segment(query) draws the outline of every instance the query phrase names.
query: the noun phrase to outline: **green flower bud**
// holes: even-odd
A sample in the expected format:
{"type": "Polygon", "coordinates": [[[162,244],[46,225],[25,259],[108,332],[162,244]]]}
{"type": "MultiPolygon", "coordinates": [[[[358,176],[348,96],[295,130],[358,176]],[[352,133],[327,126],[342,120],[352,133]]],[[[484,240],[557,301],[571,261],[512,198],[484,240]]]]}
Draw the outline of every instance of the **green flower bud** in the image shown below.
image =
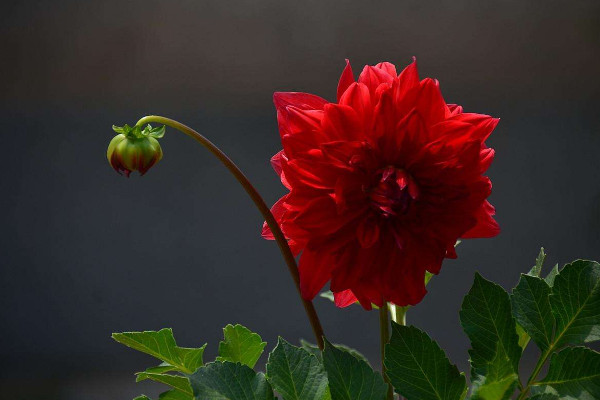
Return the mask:
{"type": "Polygon", "coordinates": [[[139,171],[140,175],[144,175],[147,171],[161,159],[163,154],[161,147],[157,139],[164,135],[164,126],[159,128],[153,128],[149,125],[142,130],[139,126],[130,127],[126,125],[123,127],[112,126],[118,134],[111,141],[107,150],[107,157],[110,164],[119,174],[123,174],[128,177],[132,171],[139,171]]]}

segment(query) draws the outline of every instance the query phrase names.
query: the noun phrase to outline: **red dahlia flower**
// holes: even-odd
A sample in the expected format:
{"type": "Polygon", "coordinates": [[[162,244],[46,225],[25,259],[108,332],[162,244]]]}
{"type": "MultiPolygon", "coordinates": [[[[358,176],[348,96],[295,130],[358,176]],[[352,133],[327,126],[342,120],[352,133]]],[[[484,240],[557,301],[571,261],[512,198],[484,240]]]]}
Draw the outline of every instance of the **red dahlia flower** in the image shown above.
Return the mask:
{"type": "MultiPolygon", "coordinates": [[[[426,293],[424,281],[425,271],[437,274],[444,258],[456,258],[454,246],[458,238],[492,237],[499,233],[499,228],[493,217],[495,209],[486,199],[491,193],[491,180],[483,175],[492,161],[495,152],[484,143],[499,121],[486,115],[463,112],[462,107],[445,103],[438,82],[429,78],[419,80],[415,60],[398,75],[393,64],[385,62],[365,67],[355,83],[349,61],[341,76],[337,91],[337,104],[311,94],[290,92],[275,93],[274,97],[283,149],[270,161],[289,191],[271,208],[295,254],[300,254],[299,269],[303,298],[312,299],[329,280],[338,306],[344,307],[358,300],[366,310],[373,304],[380,306],[386,301],[402,306],[419,303],[426,293]]],[[[262,236],[272,240],[271,231],[265,225],[262,236]]]]}

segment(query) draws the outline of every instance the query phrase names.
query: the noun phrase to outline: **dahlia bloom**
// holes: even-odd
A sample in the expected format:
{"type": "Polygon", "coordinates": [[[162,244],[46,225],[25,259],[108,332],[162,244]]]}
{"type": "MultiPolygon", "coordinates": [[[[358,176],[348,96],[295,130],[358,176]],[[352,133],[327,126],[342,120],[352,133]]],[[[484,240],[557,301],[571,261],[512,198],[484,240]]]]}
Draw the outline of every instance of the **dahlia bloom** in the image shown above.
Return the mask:
{"type": "MultiPolygon", "coordinates": [[[[300,254],[299,269],[302,297],[313,299],[328,281],[338,306],[343,307],[358,301],[366,309],[389,302],[402,306],[418,304],[425,295],[425,271],[438,274],[444,258],[456,258],[454,246],[458,238],[482,238],[498,235],[499,228],[493,217],[495,209],[487,200],[492,188],[490,179],[483,175],[492,162],[495,152],[484,143],[499,121],[486,115],[463,112],[462,107],[444,102],[436,79],[419,79],[415,60],[398,75],[393,64],[386,62],[364,67],[356,82],[348,61],[340,79],[337,91],[337,102],[333,103],[312,94],[289,92],[274,93],[274,99],[283,148],[270,162],[289,192],[273,206],[272,211],[295,254],[300,254]]],[[[262,235],[268,239],[274,238],[265,224],[262,235]]]]}

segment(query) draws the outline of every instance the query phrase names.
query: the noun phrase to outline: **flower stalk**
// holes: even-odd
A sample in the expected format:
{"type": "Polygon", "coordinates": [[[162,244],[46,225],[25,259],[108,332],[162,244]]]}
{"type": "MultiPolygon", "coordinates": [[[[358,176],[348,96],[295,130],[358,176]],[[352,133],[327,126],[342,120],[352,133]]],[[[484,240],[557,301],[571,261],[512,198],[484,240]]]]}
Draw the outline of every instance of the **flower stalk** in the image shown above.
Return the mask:
{"type": "Polygon", "coordinates": [[[152,115],[143,117],[137,122],[136,126],[143,126],[144,124],[157,123],[171,127],[185,134],[198,142],[212,153],[232,174],[242,186],[255,204],[267,223],[273,234],[293,280],[309,320],[319,348],[323,350],[324,346],[323,337],[324,335],[322,327],[312,301],[305,300],[300,293],[300,281],[298,269],[295,258],[289,247],[288,243],[272,213],[258,192],[243,173],[232,160],[208,139],[193,129],[179,122],[165,117],[152,115]]]}
{"type": "Polygon", "coordinates": [[[380,341],[381,361],[382,373],[384,380],[388,385],[388,389],[387,393],[386,400],[394,400],[393,387],[389,379],[386,374],[385,359],[385,346],[389,343],[390,335],[389,329],[390,325],[388,303],[384,301],[382,305],[379,309],[380,335],[380,341]]]}
{"type": "Polygon", "coordinates": [[[390,312],[392,321],[400,325],[406,325],[406,315],[408,311],[409,307],[410,306],[397,306],[393,304],[389,304],[390,312]]]}

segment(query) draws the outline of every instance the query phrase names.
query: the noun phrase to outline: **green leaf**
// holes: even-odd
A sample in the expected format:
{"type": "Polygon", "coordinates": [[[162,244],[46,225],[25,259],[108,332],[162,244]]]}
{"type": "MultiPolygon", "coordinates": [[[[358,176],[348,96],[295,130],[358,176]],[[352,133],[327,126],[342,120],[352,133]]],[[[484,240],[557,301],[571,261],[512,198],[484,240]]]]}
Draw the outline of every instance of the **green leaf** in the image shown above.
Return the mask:
{"type": "MultiPolygon", "coordinates": [[[[315,356],[322,362],[322,353],[318,346],[307,341],[303,339],[300,339],[300,343],[302,348],[306,350],[315,356]]],[[[345,345],[336,343],[332,345],[339,349],[346,351],[355,357],[361,360],[370,365],[368,360],[362,353],[357,350],[345,345]]]]}
{"type": "Polygon", "coordinates": [[[329,386],[332,400],[381,400],[385,399],[388,387],[381,375],[373,371],[367,363],[354,356],[348,352],[337,348],[325,339],[325,348],[323,352],[323,360],[329,381],[329,386]]]}
{"type": "Polygon", "coordinates": [[[166,392],[161,393],[158,400],[194,400],[193,395],[189,395],[173,389],[166,392]]]}
{"type": "Polygon", "coordinates": [[[274,396],[270,385],[267,381],[264,374],[255,372],[246,365],[240,363],[224,362],[216,361],[198,369],[195,373],[190,376],[190,380],[194,393],[195,398],[199,400],[273,400],[274,396]]]}
{"type": "Polygon", "coordinates": [[[390,342],[385,349],[385,363],[387,374],[397,393],[405,397],[409,400],[461,400],[466,389],[466,381],[464,375],[459,372],[456,366],[451,364],[443,351],[427,334],[412,326],[408,327],[392,323],[392,334],[390,342]]]}
{"type": "Polygon", "coordinates": [[[536,259],[536,263],[535,264],[527,274],[527,275],[535,277],[540,277],[544,261],[545,261],[546,255],[544,251],[544,250],[543,246],[540,250],[539,254],[536,259]]]}
{"type": "Polygon", "coordinates": [[[167,372],[176,371],[179,369],[167,363],[164,362],[159,365],[154,367],[150,367],[148,368],[144,371],[142,372],[149,373],[163,373],[167,372]]]}
{"type": "Polygon", "coordinates": [[[492,366],[497,369],[501,366],[493,363],[504,362],[511,372],[518,373],[518,364],[522,352],[516,332],[516,324],[511,312],[511,307],[508,293],[501,287],[483,278],[480,274],[476,273],[473,285],[463,302],[460,314],[461,323],[471,342],[471,350],[469,350],[473,380],[486,375],[492,366]]]}
{"type": "Polygon", "coordinates": [[[550,297],[551,308],[556,320],[555,343],[554,348],[559,348],[566,344],[580,344],[600,340],[600,263],[579,260],[565,266],[556,277],[554,283],[550,297]]]}
{"type": "Polygon", "coordinates": [[[524,350],[527,346],[530,340],[530,336],[525,332],[524,328],[517,323],[516,326],[516,332],[518,336],[518,343],[522,350],[524,350]]]}
{"type": "Polygon", "coordinates": [[[473,383],[473,387],[471,400],[503,400],[510,399],[518,383],[518,376],[513,370],[509,359],[501,347],[501,342],[497,343],[496,355],[492,361],[488,364],[487,372],[485,376],[478,376],[473,383]]]}
{"type": "Polygon", "coordinates": [[[560,352],[555,354],[551,358],[547,376],[535,385],[551,386],[559,395],[561,399],[567,399],[589,400],[600,399],[600,353],[584,347],[576,347],[574,348],[566,348],[560,352]]]}
{"type": "MultiPolygon", "coordinates": [[[[137,397],[132,400],[151,400],[150,398],[145,395],[141,395],[137,397]]],[[[113,128],[114,130],[114,125],[113,128]]]]}
{"type": "Polygon", "coordinates": [[[559,268],[558,263],[557,263],[550,272],[545,279],[546,283],[551,287],[554,285],[554,281],[559,272],[559,268]]]}
{"type": "Polygon", "coordinates": [[[278,344],[270,354],[266,367],[268,380],[276,391],[281,394],[284,400],[323,400],[326,392],[328,383],[327,376],[320,361],[312,354],[306,350],[292,345],[281,338],[279,338],[278,344]]]}
{"type": "Polygon", "coordinates": [[[557,395],[549,393],[541,393],[543,394],[538,394],[532,397],[528,398],[528,400],[559,400],[559,398],[557,395]]]}
{"type": "Polygon", "coordinates": [[[170,386],[176,390],[188,395],[190,398],[193,394],[188,378],[183,376],[173,375],[161,373],[152,373],[142,372],[137,374],[136,382],[138,382],[149,379],[170,386]]]}
{"type": "Polygon", "coordinates": [[[554,325],[555,321],[551,310],[549,298],[551,290],[547,283],[543,279],[536,277],[522,274],[519,283],[513,290],[511,297],[511,301],[513,314],[518,324],[522,327],[538,346],[542,350],[548,349],[552,341],[554,325]]]}
{"type": "Polygon", "coordinates": [[[257,334],[252,332],[244,326],[237,324],[234,326],[230,324],[223,329],[224,336],[224,340],[219,343],[219,356],[216,361],[222,361],[239,362],[253,368],[263,352],[267,343],[262,341],[261,337],[257,334]]]}
{"type": "Polygon", "coordinates": [[[516,388],[518,378],[515,373],[499,380],[492,380],[483,377],[481,382],[477,381],[474,384],[475,388],[474,394],[469,398],[472,400],[503,400],[510,399],[516,388]]]}
{"type": "Polygon", "coordinates": [[[177,346],[171,329],[166,328],[159,331],[113,333],[112,338],[118,342],[127,346],[155,357],[175,367],[180,371],[189,374],[193,372],[203,364],[202,357],[206,344],[200,348],[183,348],[177,346]]]}
{"type": "Polygon", "coordinates": [[[300,346],[307,351],[313,355],[320,361],[322,362],[322,353],[318,346],[307,341],[303,339],[300,339],[300,346]]]}

